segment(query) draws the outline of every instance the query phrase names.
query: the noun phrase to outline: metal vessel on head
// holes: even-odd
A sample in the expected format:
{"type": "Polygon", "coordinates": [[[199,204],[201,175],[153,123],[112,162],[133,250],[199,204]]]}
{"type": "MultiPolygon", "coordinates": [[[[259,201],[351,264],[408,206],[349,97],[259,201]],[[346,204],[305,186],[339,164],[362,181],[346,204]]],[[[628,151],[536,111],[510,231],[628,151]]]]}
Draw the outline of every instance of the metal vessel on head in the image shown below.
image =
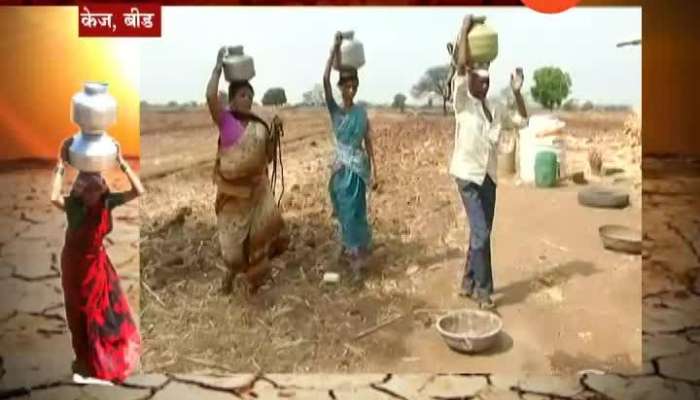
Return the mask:
{"type": "Polygon", "coordinates": [[[108,84],[103,82],[86,82],[82,90],[72,97],[71,120],[80,127],[80,131],[73,136],[73,141],[69,149],[69,164],[83,172],[102,172],[115,166],[117,159],[117,142],[107,134],[106,130],[116,122],[116,116],[117,108],[116,101],[108,92],[108,84]]]}
{"type": "Polygon", "coordinates": [[[238,46],[230,46],[226,48],[226,54],[223,60],[223,66],[225,79],[229,82],[236,81],[250,81],[255,75],[254,58],[244,54],[243,46],[238,46]]]}
{"type": "Polygon", "coordinates": [[[340,33],[343,40],[340,47],[340,60],[336,60],[333,67],[337,70],[345,69],[357,70],[364,66],[365,62],[365,57],[363,44],[355,38],[355,31],[348,31],[340,33]]]}

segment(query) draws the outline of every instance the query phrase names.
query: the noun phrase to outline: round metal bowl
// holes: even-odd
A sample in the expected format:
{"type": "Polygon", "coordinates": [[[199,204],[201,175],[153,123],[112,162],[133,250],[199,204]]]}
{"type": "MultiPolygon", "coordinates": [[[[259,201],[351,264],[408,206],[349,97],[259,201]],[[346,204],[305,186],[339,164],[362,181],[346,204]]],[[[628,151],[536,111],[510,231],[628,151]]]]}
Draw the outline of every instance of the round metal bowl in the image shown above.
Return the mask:
{"type": "Polygon", "coordinates": [[[604,247],[610,250],[632,254],[641,254],[642,250],[642,233],[638,230],[623,226],[617,225],[604,225],[599,228],[599,233],[604,247]]]}
{"type": "Polygon", "coordinates": [[[501,318],[495,314],[490,312],[479,310],[462,310],[440,317],[436,323],[436,328],[447,345],[452,349],[461,353],[476,353],[484,351],[488,349],[494,345],[502,328],[503,324],[501,318]]]}

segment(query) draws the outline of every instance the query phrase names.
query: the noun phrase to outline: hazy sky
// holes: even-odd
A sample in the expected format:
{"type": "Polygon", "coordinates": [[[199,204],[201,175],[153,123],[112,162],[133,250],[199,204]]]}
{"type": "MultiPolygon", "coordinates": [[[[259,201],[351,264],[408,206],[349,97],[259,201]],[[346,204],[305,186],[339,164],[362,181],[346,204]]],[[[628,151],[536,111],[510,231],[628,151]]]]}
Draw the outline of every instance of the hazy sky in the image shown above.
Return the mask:
{"type": "Polygon", "coordinates": [[[577,8],[558,15],[540,14],[524,8],[441,7],[437,8],[383,7],[167,7],[163,9],[163,38],[141,41],[141,99],[151,102],[204,100],[204,92],[220,46],[242,44],[246,53],[255,58],[256,76],[252,81],[258,102],[267,88],[283,86],[291,103],[299,102],[303,93],[320,81],[336,30],[354,30],[365,48],[366,64],[360,71],[361,83],[358,98],[371,102],[388,103],[396,93],[406,93],[411,103],[410,88],[430,66],[447,63],[446,41],[453,41],[465,13],[485,15],[489,24],[499,32],[499,56],[492,64],[492,92],[497,91],[508,84],[508,73],[518,65],[526,70],[526,89],[532,81],[532,72],[540,66],[555,65],[570,73],[573,81],[573,97],[595,102],[636,105],[641,102],[641,46],[616,48],[616,42],[641,38],[641,8],[577,8]]]}

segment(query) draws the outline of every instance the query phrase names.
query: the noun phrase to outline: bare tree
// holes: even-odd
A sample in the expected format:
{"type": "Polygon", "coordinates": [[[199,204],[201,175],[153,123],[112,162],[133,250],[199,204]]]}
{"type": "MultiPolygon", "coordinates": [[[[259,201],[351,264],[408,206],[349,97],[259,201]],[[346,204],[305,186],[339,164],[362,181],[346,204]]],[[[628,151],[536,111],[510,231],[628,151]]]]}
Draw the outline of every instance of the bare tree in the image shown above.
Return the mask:
{"type": "MultiPolygon", "coordinates": [[[[325,96],[322,84],[315,84],[312,89],[302,94],[302,101],[305,106],[325,106],[325,96]]],[[[334,97],[338,102],[341,97],[340,90],[336,87],[334,87],[333,92],[334,97]]]]}
{"type": "Polygon", "coordinates": [[[450,65],[437,65],[439,66],[429,68],[411,90],[411,94],[416,98],[420,98],[429,95],[434,94],[442,98],[442,111],[444,115],[447,115],[447,103],[450,99],[450,65]]]}
{"type": "Polygon", "coordinates": [[[321,84],[315,84],[313,88],[309,91],[302,94],[303,102],[306,106],[321,106],[325,104],[325,100],[323,88],[321,84]]]}
{"type": "Polygon", "coordinates": [[[302,94],[302,104],[306,106],[308,106],[312,105],[313,101],[312,96],[312,91],[307,91],[302,94]]]}

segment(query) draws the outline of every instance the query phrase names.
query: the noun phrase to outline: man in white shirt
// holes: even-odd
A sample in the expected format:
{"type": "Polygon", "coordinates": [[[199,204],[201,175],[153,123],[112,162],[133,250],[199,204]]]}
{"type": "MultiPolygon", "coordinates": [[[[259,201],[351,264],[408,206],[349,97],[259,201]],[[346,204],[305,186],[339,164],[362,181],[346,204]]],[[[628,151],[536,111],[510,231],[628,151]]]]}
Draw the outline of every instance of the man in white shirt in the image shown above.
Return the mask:
{"type": "MultiPolygon", "coordinates": [[[[467,55],[465,64],[456,65],[456,74],[451,81],[456,124],[455,133],[455,145],[449,169],[450,174],[455,178],[467,215],[470,228],[469,249],[460,291],[460,295],[474,298],[478,303],[480,308],[491,309],[495,307],[492,297],[493,291],[493,279],[491,261],[491,243],[490,238],[494,216],[496,196],[497,170],[497,146],[503,125],[510,124],[519,127],[527,126],[527,113],[524,101],[520,91],[523,81],[523,71],[519,67],[511,76],[511,85],[518,109],[517,115],[504,110],[494,110],[486,100],[489,87],[488,65],[478,65],[470,62],[468,39],[462,40],[458,39],[457,43],[464,47],[467,55]]],[[[469,14],[464,20],[464,26],[460,32],[468,33],[473,25],[472,18],[469,14]]],[[[457,51],[452,52],[454,66],[457,51]]]]}

